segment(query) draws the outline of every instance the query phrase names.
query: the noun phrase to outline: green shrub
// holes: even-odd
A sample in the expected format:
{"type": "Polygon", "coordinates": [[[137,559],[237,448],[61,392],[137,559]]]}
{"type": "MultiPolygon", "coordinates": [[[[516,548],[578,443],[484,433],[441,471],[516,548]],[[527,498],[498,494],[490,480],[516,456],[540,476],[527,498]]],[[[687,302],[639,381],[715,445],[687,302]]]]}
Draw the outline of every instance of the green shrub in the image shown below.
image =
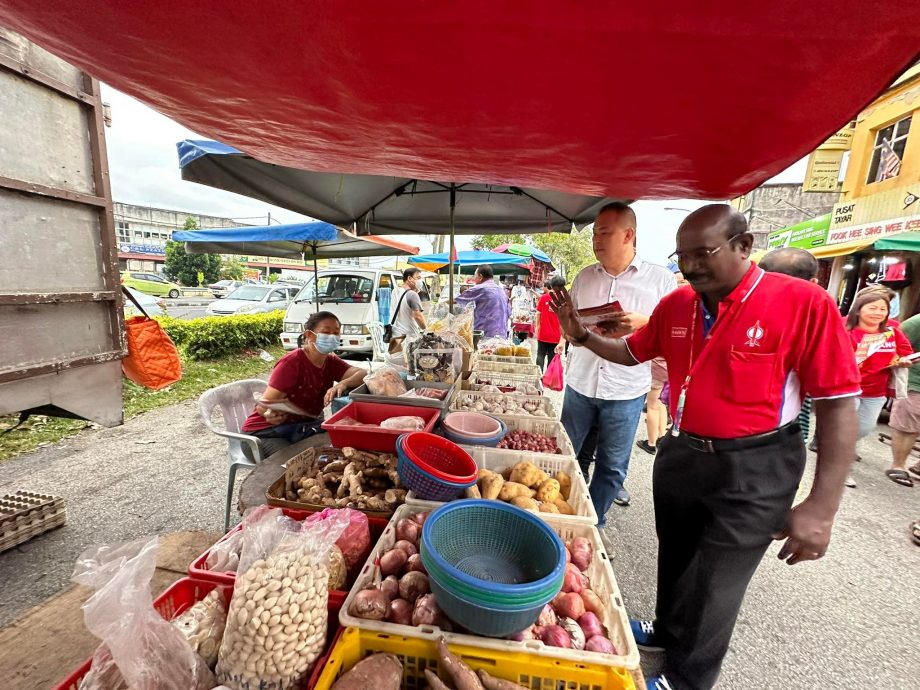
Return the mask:
{"type": "Polygon", "coordinates": [[[248,348],[263,347],[279,344],[283,323],[283,311],[279,310],[272,313],[221,317],[209,317],[187,320],[163,317],[157,319],[176,345],[189,359],[196,360],[213,359],[237,353],[248,348]]]}

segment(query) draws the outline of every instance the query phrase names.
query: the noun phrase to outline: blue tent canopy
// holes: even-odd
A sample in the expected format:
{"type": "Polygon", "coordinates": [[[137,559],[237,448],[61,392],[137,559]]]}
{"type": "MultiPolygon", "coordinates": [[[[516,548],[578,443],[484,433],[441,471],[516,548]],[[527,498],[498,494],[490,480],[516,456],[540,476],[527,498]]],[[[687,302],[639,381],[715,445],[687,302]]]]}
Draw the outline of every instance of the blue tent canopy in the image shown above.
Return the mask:
{"type": "MultiPolygon", "coordinates": [[[[472,266],[485,264],[496,265],[515,265],[528,263],[528,258],[509,254],[503,254],[490,251],[475,250],[459,251],[454,264],[461,266],[472,266]]],[[[439,268],[449,263],[449,253],[444,253],[416,256],[409,259],[409,263],[430,270],[437,270],[429,267],[435,265],[439,268]]]]}

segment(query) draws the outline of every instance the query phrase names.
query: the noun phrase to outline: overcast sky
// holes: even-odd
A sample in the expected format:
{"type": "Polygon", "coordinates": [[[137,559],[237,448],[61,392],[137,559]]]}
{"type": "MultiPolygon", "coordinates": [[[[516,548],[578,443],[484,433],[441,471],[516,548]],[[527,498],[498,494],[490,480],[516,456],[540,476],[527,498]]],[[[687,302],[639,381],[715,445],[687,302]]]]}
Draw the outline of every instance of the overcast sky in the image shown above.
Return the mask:
{"type": "MultiPolygon", "coordinates": [[[[235,194],[181,180],[176,147],[178,141],[189,138],[204,138],[136,100],[103,84],[103,99],[112,105],[113,126],[106,131],[113,197],[115,201],[231,218],[246,222],[257,223],[266,219],[269,211],[273,219],[285,223],[306,220],[301,215],[235,194]]],[[[633,204],[637,214],[639,252],[645,259],[659,263],[666,263],[666,258],[674,249],[674,238],[678,225],[688,212],[709,202],[683,199],[664,201],[640,201],[633,204]]],[[[776,182],[800,182],[804,179],[805,161],[800,161],[772,180],[776,182]]],[[[430,244],[423,238],[413,238],[410,243],[419,245],[423,254],[431,251],[430,244]]],[[[457,243],[460,249],[469,248],[469,238],[460,236],[457,243]]]]}

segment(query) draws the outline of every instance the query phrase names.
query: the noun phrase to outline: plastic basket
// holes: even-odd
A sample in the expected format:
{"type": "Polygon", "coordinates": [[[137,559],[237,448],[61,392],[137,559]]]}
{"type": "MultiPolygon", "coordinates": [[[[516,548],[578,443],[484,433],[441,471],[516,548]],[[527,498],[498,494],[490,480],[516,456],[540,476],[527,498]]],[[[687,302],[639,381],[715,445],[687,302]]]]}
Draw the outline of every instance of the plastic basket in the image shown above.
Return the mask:
{"type": "MultiPolygon", "coordinates": [[[[449,641],[449,648],[474,670],[483,669],[493,676],[509,680],[534,690],[637,690],[637,685],[629,671],[611,667],[535,656],[525,652],[508,649],[485,650],[463,642],[449,641]]],[[[313,688],[317,690],[329,690],[338,678],[363,658],[376,653],[388,653],[396,655],[403,665],[403,690],[423,690],[427,685],[424,675],[424,669],[439,670],[436,639],[422,639],[361,629],[349,628],[341,631],[322,672],[313,688]]]]}
{"type": "Polygon", "coordinates": [[[402,437],[397,442],[397,472],[403,485],[418,495],[433,501],[451,501],[476,482],[475,478],[462,482],[450,482],[430,474],[420,466],[408,458],[402,444],[402,437]]]}
{"type": "MultiPolygon", "coordinates": [[[[463,446],[477,464],[478,469],[486,469],[498,473],[520,462],[529,461],[551,476],[555,476],[557,472],[563,471],[571,478],[572,484],[568,502],[575,511],[576,515],[567,515],[551,513],[540,513],[541,517],[548,514],[554,519],[591,525],[596,525],[598,521],[597,514],[589,494],[589,490],[576,459],[569,456],[558,455],[536,454],[525,451],[512,451],[472,446],[463,446]]],[[[434,510],[440,507],[441,503],[421,499],[411,490],[406,496],[405,503],[428,510],[434,510]]]]}
{"type": "MultiPolygon", "coordinates": [[[[221,585],[215,582],[202,581],[190,578],[184,578],[175,582],[153,601],[153,606],[165,620],[171,620],[205,597],[208,593],[217,587],[222,587],[228,604],[232,593],[232,586],[221,585]]],[[[89,658],[53,690],[77,690],[82,679],[91,670],[92,658],[89,658]]]]}
{"type": "MultiPolygon", "coordinates": [[[[580,536],[589,539],[596,554],[586,573],[592,584],[592,588],[604,603],[605,613],[601,620],[619,654],[611,655],[547,646],[537,640],[518,642],[443,631],[437,626],[405,626],[392,623],[357,618],[349,614],[354,596],[373,580],[375,559],[395,544],[395,526],[401,519],[427,511],[419,506],[404,505],[399,507],[362,569],[340,613],[340,625],[396,638],[414,638],[429,641],[432,645],[442,636],[451,644],[457,644],[481,649],[478,653],[488,660],[496,652],[514,652],[531,655],[535,663],[547,659],[562,659],[599,670],[603,667],[624,668],[631,671],[639,669],[639,652],[629,626],[629,621],[613,571],[598,531],[594,526],[566,522],[553,515],[541,515],[564,541],[580,536]]],[[[557,687],[572,688],[571,684],[557,687]]],[[[557,688],[553,685],[540,687],[557,688]]]]}
{"type": "Polygon", "coordinates": [[[472,371],[469,380],[469,390],[479,391],[482,386],[489,385],[497,386],[503,393],[518,393],[527,395],[528,393],[520,393],[520,388],[525,385],[532,386],[537,395],[543,395],[542,376],[530,376],[483,371],[472,371]]]}
{"type": "Polygon", "coordinates": [[[473,367],[473,372],[485,372],[542,378],[542,371],[539,366],[530,361],[522,364],[486,361],[479,359],[473,367]]]}
{"type": "Polygon", "coordinates": [[[492,362],[508,364],[524,364],[522,365],[534,364],[533,357],[491,355],[479,354],[477,357],[476,362],[492,362]]]}
{"type": "Polygon", "coordinates": [[[475,481],[478,477],[478,469],[469,455],[456,444],[435,434],[414,432],[406,434],[401,438],[399,448],[411,462],[430,475],[448,482],[468,485],[470,480],[475,481]]]}
{"type": "Polygon", "coordinates": [[[532,396],[508,394],[485,393],[481,391],[464,390],[457,393],[450,406],[450,411],[477,411],[504,420],[508,417],[534,417],[539,419],[543,418],[558,419],[559,415],[548,396],[532,396]],[[486,396],[499,396],[503,398],[512,398],[521,404],[528,402],[533,402],[538,404],[545,415],[540,416],[527,414],[515,415],[509,415],[474,409],[474,405],[486,396]]]}
{"type": "Polygon", "coordinates": [[[396,440],[406,430],[388,429],[376,427],[345,425],[338,425],[339,421],[347,417],[366,424],[378,425],[386,419],[401,416],[418,416],[426,421],[424,431],[431,432],[440,417],[440,409],[364,402],[352,402],[322,424],[322,429],[328,433],[332,444],[338,448],[351,447],[359,449],[394,453],[396,440]]]}
{"type": "MultiPolygon", "coordinates": [[[[556,439],[556,443],[561,452],[559,455],[575,457],[576,453],[561,421],[553,419],[517,417],[508,417],[505,423],[509,433],[513,431],[524,431],[532,433],[538,433],[556,439]]],[[[510,452],[522,452],[509,449],[496,448],[497,451],[510,452]]]]}
{"type": "MultiPolygon", "coordinates": [[[[191,563],[188,569],[188,576],[198,580],[215,582],[219,584],[232,587],[235,583],[237,573],[233,571],[224,572],[220,571],[213,571],[207,568],[206,561],[212,549],[225,540],[232,534],[243,529],[245,523],[239,523],[226,534],[191,563]]],[[[378,518],[368,517],[371,545],[375,544],[388,523],[388,520],[378,518]]],[[[329,590],[330,607],[335,603],[336,611],[340,608],[348,594],[348,590],[329,590]]],[[[313,511],[305,511],[286,508],[281,508],[283,514],[295,520],[301,521],[310,515],[314,514],[313,511]]],[[[348,582],[352,583],[360,571],[360,566],[356,566],[348,575],[348,582]]]]}

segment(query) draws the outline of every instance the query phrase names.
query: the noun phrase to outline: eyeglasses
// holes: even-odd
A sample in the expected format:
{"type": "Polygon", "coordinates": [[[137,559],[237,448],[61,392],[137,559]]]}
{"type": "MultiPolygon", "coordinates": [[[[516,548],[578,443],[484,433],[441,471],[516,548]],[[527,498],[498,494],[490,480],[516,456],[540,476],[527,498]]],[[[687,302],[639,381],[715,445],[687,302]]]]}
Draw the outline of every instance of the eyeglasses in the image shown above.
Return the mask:
{"type": "Polygon", "coordinates": [[[671,261],[676,261],[678,264],[690,262],[702,262],[708,260],[726,246],[742,235],[744,233],[740,233],[728,238],[725,242],[714,248],[705,248],[697,249],[685,252],[676,251],[667,257],[671,261]]]}

